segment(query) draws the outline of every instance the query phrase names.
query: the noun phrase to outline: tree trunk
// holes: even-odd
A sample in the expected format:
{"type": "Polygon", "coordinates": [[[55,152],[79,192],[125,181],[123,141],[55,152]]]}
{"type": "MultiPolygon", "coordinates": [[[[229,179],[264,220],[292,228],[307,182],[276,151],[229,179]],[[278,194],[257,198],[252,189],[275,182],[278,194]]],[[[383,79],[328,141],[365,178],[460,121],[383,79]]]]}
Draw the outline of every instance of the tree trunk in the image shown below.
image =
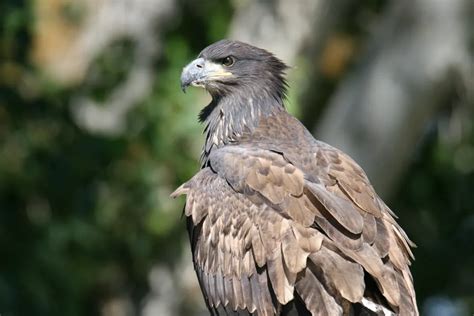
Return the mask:
{"type": "Polygon", "coordinates": [[[444,104],[448,95],[456,91],[456,78],[460,78],[465,84],[472,67],[467,45],[468,41],[467,26],[468,16],[466,12],[468,1],[460,0],[426,0],[408,1],[393,1],[375,34],[371,40],[357,67],[347,76],[329,102],[326,112],[313,130],[318,138],[341,149],[353,157],[364,169],[381,196],[389,194],[409,163],[418,143],[435,115],[444,104]]]}

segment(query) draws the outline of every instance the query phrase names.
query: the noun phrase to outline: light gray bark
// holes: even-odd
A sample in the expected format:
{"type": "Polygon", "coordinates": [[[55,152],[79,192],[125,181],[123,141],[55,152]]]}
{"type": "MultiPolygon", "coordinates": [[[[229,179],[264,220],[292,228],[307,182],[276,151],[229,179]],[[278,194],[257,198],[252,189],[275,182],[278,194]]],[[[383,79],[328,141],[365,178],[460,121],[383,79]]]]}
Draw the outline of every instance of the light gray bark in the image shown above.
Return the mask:
{"type": "Polygon", "coordinates": [[[81,30],[73,50],[75,54],[73,58],[69,58],[67,62],[74,64],[81,64],[83,68],[88,68],[91,62],[115,40],[126,37],[131,39],[135,44],[134,54],[129,74],[107,97],[103,102],[99,102],[86,95],[76,95],[70,107],[74,118],[78,125],[89,132],[109,136],[116,136],[126,132],[126,116],[140,101],[150,93],[153,81],[152,63],[159,55],[162,50],[160,36],[155,30],[162,28],[170,21],[176,12],[176,2],[171,0],[136,0],[134,1],[103,1],[91,6],[84,28],[81,30]]]}
{"type": "Polygon", "coordinates": [[[468,16],[466,12],[469,0],[421,0],[411,1],[405,0],[392,2],[369,44],[358,65],[342,83],[328,104],[327,110],[313,132],[318,138],[343,150],[361,164],[379,193],[383,196],[391,192],[394,185],[407,166],[427,126],[445,102],[447,95],[459,88],[459,81],[467,91],[472,85],[472,60],[468,50],[468,16]]]}
{"type": "Polygon", "coordinates": [[[288,64],[293,66],[296,58],[303,48],[314,44],[323,42],[331,30],[341,12],[352,0],[333,1],[329,0],[313,0],[291,1],[284,0],[268,1],[261,0],[257,1],[237,1],[237,9],[231,24],[229,38],[242,41],[271,51],[288,64]]]}

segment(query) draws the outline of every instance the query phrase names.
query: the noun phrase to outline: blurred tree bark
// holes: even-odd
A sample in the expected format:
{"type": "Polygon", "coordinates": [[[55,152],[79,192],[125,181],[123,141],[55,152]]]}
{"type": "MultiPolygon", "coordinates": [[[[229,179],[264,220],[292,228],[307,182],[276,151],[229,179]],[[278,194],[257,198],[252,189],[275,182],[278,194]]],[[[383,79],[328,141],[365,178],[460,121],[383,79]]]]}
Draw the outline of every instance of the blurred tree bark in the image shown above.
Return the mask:
{"type": "Polygon", "coordinates": [[[461,81],[462,88],[468,88],[469,71],[472,76],[472,66],[467,45],[468,41],[468,1],[460,0],[419,0],[415,1],[395,1],[390,4],[375,33],[370,40],[358,64],[340,85],[328,104],[326,112],[312,131],[319,138],[345,151],[361,164],[382,196],[389,194],[408,165],[417,145],[431,121],[445,103],[447,97],[459,91],[461,81]]]}
{"type": "Polygon", "coordinates": [[[284,0],[270,1],[258,0],[260,1],[243,1],[237,7],[230,29],[230,38],[240,40],[266,49],[274,53],[288,64],[293,65],[298,53],[308,45],[323,43],[340,16],[353,0],[346,0],[341,1],[319,0],[288,1],[284,0]]]}
{"type": "Polygon", "coordinates": [[[111,51],[111,46],[114,42],[128,40],[133,44],[133,54],[127,63],[130,67],[126,77],[102,100],[97,100],[79,90],[70,105],[72,113],[77,124],[90,133],[116,137],[125,132],[127,114],[150,93],[154,79],[153,64],[163,51],[161,36],[175,15],[177,8],[177,1],[169,0],[101,1],[87,0],[71,1],[58,0],[60,1],[34,1],[36,20],[33,57],[34,63],[52,79],[64,86],[82,85],[88,80],[87,75],[93,73],[88,77],[97,77],[101,75],[96,68],[92,67],[94,62],[98,57],[111,51]]]}

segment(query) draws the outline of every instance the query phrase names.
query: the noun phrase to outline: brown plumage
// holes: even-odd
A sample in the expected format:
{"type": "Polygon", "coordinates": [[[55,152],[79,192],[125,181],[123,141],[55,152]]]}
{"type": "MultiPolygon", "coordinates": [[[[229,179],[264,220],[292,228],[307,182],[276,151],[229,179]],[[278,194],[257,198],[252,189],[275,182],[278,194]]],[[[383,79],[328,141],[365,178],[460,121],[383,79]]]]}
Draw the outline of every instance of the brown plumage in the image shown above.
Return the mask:
{"type": "Polygon", "coordinates": [[[284,78],[285,64],[266,51],[240,42],[224,40],[207,47],[199,57],[184,69],[181,80],[184,88],[190,84],[205,87],[214,99],[201,113],[200,118],[206,125],[206,141],[202,155],[203,167],[195,176],[176,190],[171,196],[186,194],[185,214],[187,218],[194,264],[204,297],[212,315],[360,315],[380,314],[417,315],[416,299],[409,267],[413,255],[410,248],[413,244],[394,219],[394,214],[377,195],[364,172],[351,158],[339,150],[314,139],[301,123],[286,112],[283,106],[286,84],[284,78]]]}

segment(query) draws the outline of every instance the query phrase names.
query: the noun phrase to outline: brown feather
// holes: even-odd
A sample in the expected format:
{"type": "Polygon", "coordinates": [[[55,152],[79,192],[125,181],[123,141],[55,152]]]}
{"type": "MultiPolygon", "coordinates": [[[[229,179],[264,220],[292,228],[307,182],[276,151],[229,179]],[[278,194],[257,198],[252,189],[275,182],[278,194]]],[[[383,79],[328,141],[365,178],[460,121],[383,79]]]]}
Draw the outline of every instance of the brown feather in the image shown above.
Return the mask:
{"type": "Polygon", "coordinates": [[[302,250],[309,253],[313,253],[319,250],[323,241],[324,237],[321,233],[316,230],[303,227],[303,226],[296,223],[292,224],[292,230],[299,246],[302,250]]]}
{"type": "Polygon", "coordinates": [[[372,275],[379,286],[384,296],[392,306],[397,306],[400,298],[400,294],[396,280],[395,271],[388,266],[384,265],[382,261],[375,250],[366,244],[362,248],[354,251],[350,250],[345,251],[347,256],[348,256],[356,262],[362,265],[365,270],[372,275]]]}
{"type": "Polygon", "coordinates": [[[283,305],[287,303],[293,299],[293,289],[294,285],[289,283],[284,270],[282,255],[280,249],[273,252],[273,256],[268,261],[267,269],[270,281],[275,295],[279,302],[283,305]]]}
{"type": "Polygon", "coordinates": [[[364,222],[362,215],[358,212],[350,202],[331,193],[319,184],[308,182],[306,184],[312,194],[334,219],[351,233],[356,235],[362,233],[364,222]]]}
{"type": "Polygon", "coordinates": [[[364,273],[362,267],[358,264],[346,260],[336,253],[326,248],[322,248],[321,250],[310,255],[311,260],[317,268],[324,276],[335,290],[340,293],[340,295],[351,302],[360,302],[363,296],[365,287],[364,278],[364,273]]]}
{"type": "Polygon", "coordinates": [[[385,257],[388,254],[390,246],[390,236],[386,226],[383,220],[379,218],[376,218],[377,236],[377,237],[374,244],[374,248],[378,253],[381,258],[385,257]]]}
{"type": "Polygon", "coordinates": [[[364,215],[364,227],[362,236],[364,242],[370,245],[372,245],[377,237],[377,228],[375,218],[372,214],[366,213],[364,215]]]}
{"type": "Polygon", "coordinates": [[[306,263],[309,252],[304,251],[299,245],[293,232],[289,224],[285,221],[287,227],[282,236],[282,251],[284,259],[285,265],[290,272],[295,274],[298,273],[306,267],[306,263]]]}
{"type": "Polygon", "coordinates": [[[246,305],[245,304],[243,292],[242,288],[242,284],[238,278],[234,276],[233,278],[232,276],[232,285],[234,296],[233,304],[232,306],[234,310],[240,309],[244,309],[246,305]]]}
{"type": "Polygon", "coordinates": [[[245,305],[245,306],[249,312],[253,313],[256,309],[256,307],[253,296],[250,282],[249,278],[245,276],[244,275],[241,279],[242,289],[245,305]]]}
{"type": "Polygon", "coordinates": [[[333,316],[342,315],[343,309],[336,301],[334,297],[330,295],[311,271],[310,269],[306,269],[302,275],[301,279],[295,285],[297,293],[304,301],[307,309],[310,311],[313,316],[324,315],[335,315],[333,316]]]}
{"type": "Polygon", "coordinates": [[[323,143],[314,141],[298,122],[283,112],[260,123],[259,132],[248,138],[243,134],[239,143],[213,149],[208,158],[208,165],[171,195],[187,194],[185,213],[195,227],[190,232],[196,271],[206,300],[218,315],[240,310],[261,315],[276,315],[282,306],[293,301],[295,293],[301,297],[308,310],[314,315],[340,315],[352,303],[361,302],[366,289],[364,274],[369,274],[375,282],[369,289],[381,297],[384,308],[417,314],[415,293],[409,268],[412,243],[394,219],[390,210],[378,197],[360,167],[343,153],[323,143]]]}

